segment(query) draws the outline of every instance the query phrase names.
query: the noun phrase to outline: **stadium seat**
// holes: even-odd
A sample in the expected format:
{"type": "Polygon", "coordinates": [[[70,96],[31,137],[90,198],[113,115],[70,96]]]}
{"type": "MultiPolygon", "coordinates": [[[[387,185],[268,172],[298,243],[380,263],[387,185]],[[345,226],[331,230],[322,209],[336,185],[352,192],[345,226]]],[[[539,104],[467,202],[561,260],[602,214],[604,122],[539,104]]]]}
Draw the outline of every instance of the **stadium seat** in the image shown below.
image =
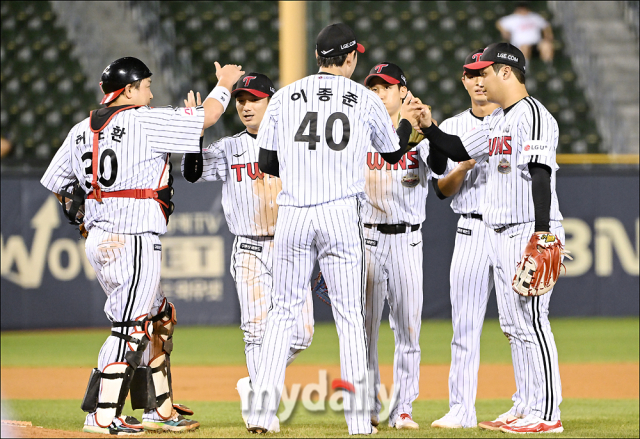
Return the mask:
{"type": "Polygon", "coordinates": [[[14,148],[4,163],[21,163],[30,161],[34,164],[47,164],[74,124],[87,116],[90,109],[98,106],[93,93],[85,90],[86,81],[78,62],[71,54],[72,45],[67,39],[65,30],[56,26],[50,2],[23,1],[19,2],[1,2],[2,56],[1,68],[2,74],[2,103],[3,114],[1,125],[3,135],[12,141],[14,148]]]}
{"type": "MultiPolygon", "coordinates": [[[[464,57],[473,50],[482,48],[501,39],[494,22],[499,18],[512,12],[513,4],[507,1],[468,2],[414,2],[400,1],[391,3],[331,1],[331,13],[335,21],[343,21],[354,28],[359,38],[370,43],[365,53],[361,55],[353,78],[357,80],[365,77],[369,69],[376,63],[384,60],[394,62],[401,66],[405,72],[410,88],[415,88],[416,94],[432,105],[434,114],[444,118],[450,117],[469,107],[468,96],[458,81],[464,57]],[[382,34],[381,43],[373,43],[372,35],[382,34]],[[400,31],[408,28],[414,37],[407,39],[407,33],[400,31]],[[395,23],[402,23],[397,31],[395,23]]],[[[526,80],[531,84],[530,92],[550,110],[558,122],[560,129],[559,153],[586,152],[607,152],[600,146],[600,139],[583,91],[577,82],[570,58],[563,53],[562,30],[554,27],[556,55],[552,66],[547,66],[536,58],[531,61],[531,71],[526,80]]],[[[550,21],[551,16],[545,2],[530,2],[532,9],[550,21]]]]}

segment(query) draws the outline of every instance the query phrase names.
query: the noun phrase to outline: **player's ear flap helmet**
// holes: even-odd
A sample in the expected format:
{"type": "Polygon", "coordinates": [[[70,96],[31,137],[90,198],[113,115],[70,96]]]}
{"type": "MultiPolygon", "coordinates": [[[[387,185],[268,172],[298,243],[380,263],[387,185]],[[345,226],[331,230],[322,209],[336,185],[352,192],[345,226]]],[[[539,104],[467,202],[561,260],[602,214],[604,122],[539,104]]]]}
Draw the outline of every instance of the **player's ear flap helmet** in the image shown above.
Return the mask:
{"type": "Polygon", "coordinates": [[[105,95],[100,104],[108,104],[117,98],[122,92],[127,85],[142,79],[152,76],[152,73],[144,63],[138,59],[133,57],[124,57],[114,61],[106,67],[102,74],[100,85],[102,90],[105,95]]]}

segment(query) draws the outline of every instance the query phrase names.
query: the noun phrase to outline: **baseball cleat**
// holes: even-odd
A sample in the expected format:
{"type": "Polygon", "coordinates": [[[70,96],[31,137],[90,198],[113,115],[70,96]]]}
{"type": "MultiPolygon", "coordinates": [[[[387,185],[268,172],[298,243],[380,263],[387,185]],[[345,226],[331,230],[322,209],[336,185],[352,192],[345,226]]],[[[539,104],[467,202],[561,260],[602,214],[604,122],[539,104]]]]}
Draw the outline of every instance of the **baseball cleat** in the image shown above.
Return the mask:
{"type": "Polygon", "coordinates": [[[462,422],[450,413],[448,413],[441,418],[437,420],[432,422],[431,427],[434,428],[452,429],[463,428],[462,422]]]}
{"type": "Polygon", "coordinates": [[[238,391],[241,401],[241,410],[242,418],[245,424],[245,427],[249,428],[247,421],[248,416],[249,412],[250,402],[250,394],[252,390],[250,381],[250,377],[246,377],[241,379],[237,382],[236,389],[238,391]]]}
{"type": "Polygon", "coordinates": [[[419,429],[419,425],[414,421],[412,419],[411,415],[407,414],[408,413],[404,413],[399,416],[395,423],[395,428],[398,429],[410,429],[415,430],[419,429]]]}
{"type": "Polygon", "coordinates": [[[109,427],[104,427],[87,425],[85,424],[83,428],[83,432],[92,433],[125,436],[140,436],[145,434],[144,429],[141,423],[135,418],[127,415],[124,419],[121,417],[114,419],[109,427]]]}
{"type": "Polygon", "coordinates": [[[524,434],[531,433],[560,433],[564,431],[562,424],[560,420],[554,421],[546,421],[534,415],[528,415],[526,417],[508,425],[504,425],[500,427],[500,431],[508,433],[524,434]]]}
{"type": "Polygon", "coordinates": [[[510,410],[497,418],[493,421],[487,421],[481,422],[477,425],[482,429],[497,431],[503,426],[512,424],[520,419],[520,418],[512,415],[510,410]]]}
{"type": "Polygon", "coordinates": [[[268,430],[266,428],[258,426],[250,425],[248,425],[247,428],[248,432],[256,434],[263,434],[267,433],[268,430]]]}
{"type": "Polygon", "coordinates": [[[154,431],[163,431],[180,432],[189,431],[197,429],[201,424],[197,421],[185,418],[181,414],[172,419],[164,421],[149,421],[143,420],[142,424],[145,430],[154,431]]]}

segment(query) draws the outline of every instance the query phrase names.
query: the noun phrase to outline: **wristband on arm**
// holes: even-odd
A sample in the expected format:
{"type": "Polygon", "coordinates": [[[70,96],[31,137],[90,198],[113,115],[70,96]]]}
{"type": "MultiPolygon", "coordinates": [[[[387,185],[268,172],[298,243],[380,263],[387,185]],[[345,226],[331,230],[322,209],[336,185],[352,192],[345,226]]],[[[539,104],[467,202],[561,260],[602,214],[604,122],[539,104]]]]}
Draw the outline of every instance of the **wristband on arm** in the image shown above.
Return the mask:
{"type": "Polygon", "coordinates": [[[207,99],[211,98],[216,100],[222,104],[224,111],[222,112],[226,111],[228,105],[231,99],[230,92],[224,87],[220,86],[216,86],[210,93],[207,97],[207,99]]]}

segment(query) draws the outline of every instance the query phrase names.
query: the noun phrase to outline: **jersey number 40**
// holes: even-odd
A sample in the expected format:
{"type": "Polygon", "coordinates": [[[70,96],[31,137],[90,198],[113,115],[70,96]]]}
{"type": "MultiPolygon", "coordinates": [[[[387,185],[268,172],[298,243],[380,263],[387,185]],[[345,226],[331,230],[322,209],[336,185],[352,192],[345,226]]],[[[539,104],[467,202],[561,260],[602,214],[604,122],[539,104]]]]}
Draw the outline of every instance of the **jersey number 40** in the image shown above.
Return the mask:
{"type": "MultiPolygon", "coordinates": [[[[327,146],[334,151],[341,151],[346,148],[350,137],[350,125],[348,117],[343,112],[337,112],[330,115],[325,124],[325,138],[327,146]],[[340,120],[342,124],[342,138],[338,144],[333,137],[333,128],[336,121],[340,120]]],[[[318,112],[307,112],[300,125],[294,137],[295,142],[308,142],[308,150],[316,150],[317,143],[321,141],[321,137],[318,133],[317,126],[318,116],[318,112]],[[309,126],[307,135],[304,133],[309,126]]]]}

